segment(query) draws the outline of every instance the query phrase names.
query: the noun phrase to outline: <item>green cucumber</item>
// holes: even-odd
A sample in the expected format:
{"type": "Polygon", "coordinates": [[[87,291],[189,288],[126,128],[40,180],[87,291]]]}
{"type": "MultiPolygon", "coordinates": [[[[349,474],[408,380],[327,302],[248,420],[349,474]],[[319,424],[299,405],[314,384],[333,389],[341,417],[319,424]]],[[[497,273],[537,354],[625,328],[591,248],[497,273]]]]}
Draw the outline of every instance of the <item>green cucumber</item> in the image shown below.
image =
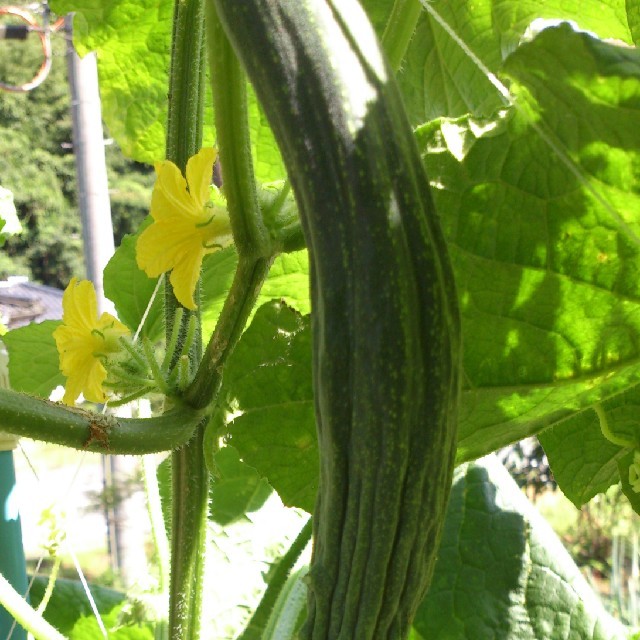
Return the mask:
{"type": "Polygon", "coordinates": [[[430,582],[451,483],[455,446],[461,360],[460,321],[452,270],[424,170],[391,69],[387,64],[366,16],[355,0],[211,0],[251,80],[279,143],[299,207],[310,258],[311,272],[314,388],[320,455],[320,486],[314,517],[314,550],[308,581],[308,618],[301,637],[331,640],[406,638],[413,616],[430,582]]]}
{"type": "Polygon", "coordinates": [[[74,448],[113,454],[138,455],[174,449],[183,445],[191,438],[197,425],[203,420],[203,413],[187,407],[176,408],[161,416],[147,419],[132,419],[118,418],[69,407],[5,389],[0,389],[0,431],[74,448]]]}

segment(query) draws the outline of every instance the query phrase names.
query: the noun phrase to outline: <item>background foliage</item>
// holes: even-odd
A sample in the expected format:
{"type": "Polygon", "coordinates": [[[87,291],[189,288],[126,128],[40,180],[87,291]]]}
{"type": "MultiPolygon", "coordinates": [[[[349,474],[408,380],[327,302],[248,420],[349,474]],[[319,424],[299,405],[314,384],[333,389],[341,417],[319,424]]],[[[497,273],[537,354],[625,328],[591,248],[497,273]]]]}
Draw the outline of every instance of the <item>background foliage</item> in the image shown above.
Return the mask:
{"type": "MultiPolygon", "coordinates": [[[[53,65],[49,76],[44,83],[29,93],[11,93],[0,91],[0,184],[13,192],[17,213],[23,227],[23,233],[8,240],[0,257],[0,279],[12,275],[28,275],[32,280],[64,289],[72,276],[82,277],[84,273],[81,226],[78,210],[70,108],[70,99],[65,56],[66,44],[63,34],[53,35],[53,65]]],[[[124,158],[116,144],[108,144],[106,148],[112,215],[116,245],[124,235],[133,231],[147,214],[153,177],[153,168],[124,158]]],[[[41,63],[40,46],[33,37],[26,41],[0,40],[0,80],[19,84],[28,80],[41,63]]],[[[0,1],[0,6],[11,4],[0,1]]]]}

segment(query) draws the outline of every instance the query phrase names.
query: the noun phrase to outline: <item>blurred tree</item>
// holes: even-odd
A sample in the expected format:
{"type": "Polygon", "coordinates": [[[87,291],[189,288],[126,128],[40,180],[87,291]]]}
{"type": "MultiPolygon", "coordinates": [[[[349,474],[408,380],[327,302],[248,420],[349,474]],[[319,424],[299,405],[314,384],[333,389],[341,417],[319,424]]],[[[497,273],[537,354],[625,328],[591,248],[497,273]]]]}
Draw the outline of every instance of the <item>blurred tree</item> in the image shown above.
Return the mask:
{"type": "MultiPolygon", "coordinates": [[[[31,279],[53,286],[64,288],[72,276],[84,277],[81,227],[77,202],[75,168],[72,145],[72,133],[64,38],[61,32],[52,36],[53,60],[51,72],[42,85],[27,93],[12,93],[0,90],[0,184],[13,192],[16,209],[24,230],[22,234],[8,239],[0,256],[0,279],[12,275],[28,275],[31,279]]],[[[147,213],[154,176],[152,168],[124,158],[115,144],[109,144],[106,149],[115,239],[117,245],[124,234],[132,232],[147,213]]],[[[19,85],[29,80],[40,66],[41,54],[38,40],[32,36],[25,40],[0,40],[0,81],[19,85]]]]}

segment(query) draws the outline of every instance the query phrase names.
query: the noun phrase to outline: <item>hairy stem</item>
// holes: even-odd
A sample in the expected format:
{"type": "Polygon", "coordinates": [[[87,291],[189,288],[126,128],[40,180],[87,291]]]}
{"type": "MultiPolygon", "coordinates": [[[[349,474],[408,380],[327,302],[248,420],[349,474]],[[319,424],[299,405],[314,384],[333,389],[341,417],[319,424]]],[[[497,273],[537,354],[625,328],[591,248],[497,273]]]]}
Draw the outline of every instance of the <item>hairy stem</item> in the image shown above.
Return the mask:
{"type": "Polygon", "coordinates": [[[249,316],[255,304],[261,287],[272,264],[272,258],[249,259],[240,257],[232,285],[212,337],[208,344],[199,368],[192,383],[185,393],[184,400],[193,408],[203,408],[211,403],[220,386],[223,366],[239,339],[249,316]]]}
{"type": "Polygon", "coordinates": [[[195,436],[188,445],[172,453],[172,560],[170,598],[169,637],[173,640],[198,640],[200,636],[200,625],[203,579],[209,485],[209,474],[204,461],[203,442],[205,421],[198,428],[195,436]]]}
{"type": "Polygon", "coordinates": [[[224,192],[227,199],[235,245],[240,255],[268,256],[270,252],[269,236],[259,208],[253,166],[248,118],[246,88],[247,81],[239,62],[223,30],[212,2],[207,2],[207,42],[216,120],[217,142],[220,157],[224,192]]]}
{"type": "MultiPolygon", "coordinates": [[[[203,423],[196,428],[195,436],[184,447],[172,453],[172,550],[169,618],[169,636],[174,640],[197,640],[199,636],[202,590],[202,580],[209,478],[202,457],[203,423]]],[[[175,0],[171,65],[170,74],[167,137],[167,158],[172,161],[184,172],[189,158],[197,153],[201,146],[205,79],[204,14],[203,0],[175,0]]],[[[172,336],[178,303],[170,287],[165,287],[165,315],[167,343],[175,343],[172,336]]],[[[184,312],[180,319],[180,331],[170,368],[180,355],[186,338],[191,312],[184,312]]],[[[194,344],[189,350],[189,357],[195,368],[200,359],[202,349],[199,317],[194,344]]],[[[200,299],[196,290],[196,303],[200,299]]]]}
{"type": "Polygon", "coordinates": [[[393,7],[381,39],[382,46],[388,58],[390,65],[395,71],[399,69],[415,30],[422,8],[420,0],[395,0],[393,7]]]}

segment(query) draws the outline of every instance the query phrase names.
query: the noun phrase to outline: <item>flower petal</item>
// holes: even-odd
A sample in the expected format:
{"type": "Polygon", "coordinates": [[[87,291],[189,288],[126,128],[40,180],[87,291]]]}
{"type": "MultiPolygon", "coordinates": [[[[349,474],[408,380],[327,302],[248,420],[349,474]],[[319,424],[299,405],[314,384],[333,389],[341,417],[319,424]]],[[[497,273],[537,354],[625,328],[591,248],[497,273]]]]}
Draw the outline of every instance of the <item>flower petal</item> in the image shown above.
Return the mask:
{"type": "Polygon", "coordinates": [[[174,216],[178,211],[186,215],[197,216],[201,208],[194,200],[187,190],[187,182],[176,165],[169,161],[164,161],[156,168],[157,178],[152,194],[150,213],[153,218],[157,221],[174,216]]]}
{"type": "Polygon", "coordinates": [[[79,330],[91,331],[94,327],[97,317],[97,303],[95,291],[92,282],[85,280],[78,282],[77,278],[73,277],[63,294],[63,320],[64,324],[70,327],[74,327],[79,330]]]}
{"type": "Polygon", "coordinates": [[[201,209],[209,200],[209,188],[212,181],[213,167],[216,157],[216,150],[210,147],[202,149],[188,160],[186,170],[187,181],[191,196],[201,209]]]}
{"type": "Polygon", "coordinates": [[[136,247],[136,257],[138,266],[150,277],[156,277],[163,273],[172,269],[189,254],[196,252],[202,252],[202,241],[193,223],[180,217],[170,218],[155,223],[145,229],[138,239],[136,247]]]}
{"type": "Polygon", "coordinates": [[[203,256],[203,251],[185,254],[183,260],[175,266],[171,274],[170,279],[175,295],[179,302],[185,307],[192,310],[197,308],[194,298],[194,294],[196,286],[200,273],[203,256]]]}

